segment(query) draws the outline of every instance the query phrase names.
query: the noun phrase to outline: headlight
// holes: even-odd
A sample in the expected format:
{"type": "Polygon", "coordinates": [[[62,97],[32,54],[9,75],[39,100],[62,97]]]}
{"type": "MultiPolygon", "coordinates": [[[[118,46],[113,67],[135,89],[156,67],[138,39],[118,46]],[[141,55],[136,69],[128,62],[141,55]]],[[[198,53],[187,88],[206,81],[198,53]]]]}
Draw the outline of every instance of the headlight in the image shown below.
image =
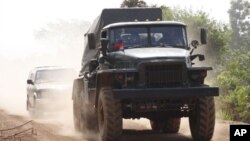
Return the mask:
{"type": "Polygon", "coordinates": [[[126,72],[128,73],[118,73],[114,75],[115,85],[117,88],[129,87],[135,84],[136,78],[136,73],[130,72],[126,72]]]}
{"type": "Polygon", "coordinates": [[[197,82],[203,82],[205,77],[207,76],[207,71],[205,70],[200,70],[198,71],[194,71],[190,72],[189,76],[190,74],[190,79],[197,82]]]}

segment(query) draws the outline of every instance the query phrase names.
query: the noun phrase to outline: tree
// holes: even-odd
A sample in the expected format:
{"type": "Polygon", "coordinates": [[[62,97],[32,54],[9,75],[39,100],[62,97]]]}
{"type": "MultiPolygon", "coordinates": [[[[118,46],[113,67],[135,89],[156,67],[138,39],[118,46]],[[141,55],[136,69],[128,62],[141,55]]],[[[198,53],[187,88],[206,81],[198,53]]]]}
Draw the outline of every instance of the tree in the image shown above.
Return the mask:
{"type": "Polygon", "coordinates": [[[233,31],[232,36],[232,48],[238,49],[241,48],[246,50],[250,50],[250,2],[249,2],[246,0],[237,0],[235,1],[231,1],[231,7],[228,12],[229,12],[230,21],[231,27],[233,31]]]}
{"type": "Polygon", "coordinates": [[[147,5],[145,1],[143,0],[124,0],[121,5],[122,8],[137,7],[147,7],[147,5]]]}

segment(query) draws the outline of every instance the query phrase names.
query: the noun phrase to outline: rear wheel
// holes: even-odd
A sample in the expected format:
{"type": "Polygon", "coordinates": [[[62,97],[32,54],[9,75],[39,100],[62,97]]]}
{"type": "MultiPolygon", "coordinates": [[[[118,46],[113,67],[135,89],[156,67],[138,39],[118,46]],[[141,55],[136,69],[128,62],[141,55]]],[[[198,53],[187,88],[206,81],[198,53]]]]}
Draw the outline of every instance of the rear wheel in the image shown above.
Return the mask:
{"type": "Polygon", "coordinates": [[[168,118],[164,121],[156,121],[150,120],[151,127],[153,131],[161,132],[166,133],[178,133],[180,126],[180,118],[168,118]]]}
{"type": "Polygon", "coordinates": [[[206,98],[201,98],[197,100],[194,111],[192,112],[190,117],[189,118],[189,122],[192,136],[194,140],[209,140],[212,138],[214,130],[215,122],[215,111],[214,98],[212,97],[204,97],[206,98]]]}
{"type": "Polygon", "coordinates": [[[87,130],[90,131],[97,131],[97,124],[96,115],[93,108],[92,110],[91,108],[85,101],[81,96],[84,94],[82,90],[79,96],[79,97],[74,100],[73,105],[74,122],[75,128],[78,131],[83,132],[87,130]]]}
{"type": "Polygon", "coordinates": [[[75,130],[80,132],[81,130],[81,124],[80,117],[81,119],[80,114],[80,110],[79,103],[75,100],[77,99],[73,100],[73,111],[74,119],[73,117],[74,121],[74,124],[75,130]]]}
{"type": "Polygon", "coordinates": [[[74,81],[73,88],[72,98],[73,102],[73,116],[74,116],[73,118],[75,130],[81,132],[82,130],[82,125],[81,110],[81,95],[80,97],[81,85],[76,81],[74,81]]]}
{"type": "Polygon", "coordinates": [[[112,88],[106,87],[101,89],[100,94],[98,100],[98,122],[100,134],[102,141],[120,141],[120,137],[122,133],[122,116],[121,103],[120,101],[113,98],[112,88]]]}
{"type": "Polygon", "coordinates": [[[162,122],[151,120],[150,121],[151,127],[153,131],[159,132],[162,131],[162,122]]]}
{"type": "Polygon", "coordinates": [[[180,127],[181,119],[182,118],[169,118],[164,122],[163,131],[165,133],[178,133],[180,127]]]}
{"type": "Polygon", "coordinates": [[[98,131],[97,116],[95,112],[94,107],[93,107],[89,104],[88,104],[83,100],[82,114],[81,117],[82,115],[84,130],[87,130],[92,132],[96,132],[98,131]]]}

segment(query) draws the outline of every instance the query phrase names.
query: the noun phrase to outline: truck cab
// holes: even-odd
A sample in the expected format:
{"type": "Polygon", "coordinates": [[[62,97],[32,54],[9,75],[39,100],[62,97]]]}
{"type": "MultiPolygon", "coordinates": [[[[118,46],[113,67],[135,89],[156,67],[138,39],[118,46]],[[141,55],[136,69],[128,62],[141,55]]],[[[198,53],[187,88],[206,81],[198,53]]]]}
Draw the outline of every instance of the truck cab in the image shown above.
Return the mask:
{"type": "MultiPolygon", "coordinates": [[[[72,96],[74,105],[74,118],[76,130],[92,129],[96,127],[100,133],[102,141],[119,140],[122,132],[122,118],[148,118],[151,124],[152,130],[167,133],[177,133],[179,129],[181,117],[189,117],[191,133],[195,140],[210,140],[213,134],[215,119],[214,97],[219,95],[218,87],[211,87],[205,84],[205,79],[207,75],[207,71],[213,69],[210,67],[193,67],[193,60],[198,57],[202,61],[205,56],[198,54],[193,55],[193,49],[197,48],[199,43],[197,40],[191,41],[192,47],[188,45],[188,37],[185,24],[180,22],[154,20],[156,21],[135,21],[118,22],[110,23],[103,27],[99,32],[100,36],[94,36],[94,33],[86,33],[87,44],[83,59],[83,68],[80,73],[80,77],[74,81],[74,87],[72,96]],[[97,121],[91,123],[91,119],[97,121]]],[[[206,33],[204,29],[201,29],[200,39],[202,44],[206,44],[206,33]]],[[[142,13],[151,9],[140,9],[142,13]]],[[[128,8],[127,13],[131,12],[128,8]]]]}

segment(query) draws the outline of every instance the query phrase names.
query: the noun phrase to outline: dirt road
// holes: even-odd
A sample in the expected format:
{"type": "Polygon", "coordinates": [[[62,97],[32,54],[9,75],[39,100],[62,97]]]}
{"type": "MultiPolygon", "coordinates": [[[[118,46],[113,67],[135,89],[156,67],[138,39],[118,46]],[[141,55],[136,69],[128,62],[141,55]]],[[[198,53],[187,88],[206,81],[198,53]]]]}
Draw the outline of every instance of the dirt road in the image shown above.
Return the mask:
{"type": "MultiPolygon", "coordinates": [[[[33,140],[37,138],[37,141],[99,141],[97,134],[93,133],[89,133],[84,135],[74,132],[73,127],[70,122],[66,123],[56,119],[36,119],[29,125],[36,130],[37,134],[35,138],[31,139],[27,138],[21,141],[29,140],[33,140]]],[[[180,134],[164,134],[154,133],[150,131],[149,121],[145,119],[137,120],[124,120],[124,133],[123,131],[122,141],[165,141],[169,140],[174,141],[192,141],[190,134],[188,123],[188,121],[185,117],[182,121],[181,125],[180,134]]],[[[23,116],[13,115],[9,114],[2,110],[0,110],[0,130],[16,126],[31,120],[28,116],[23,116]]],[[[229,124],[224,122],[216,122],[216,128],[214,134],[213,141],[229,141],[229,124]]],[[[0,139],[1,141],[1,134],[0,139]]]]}

